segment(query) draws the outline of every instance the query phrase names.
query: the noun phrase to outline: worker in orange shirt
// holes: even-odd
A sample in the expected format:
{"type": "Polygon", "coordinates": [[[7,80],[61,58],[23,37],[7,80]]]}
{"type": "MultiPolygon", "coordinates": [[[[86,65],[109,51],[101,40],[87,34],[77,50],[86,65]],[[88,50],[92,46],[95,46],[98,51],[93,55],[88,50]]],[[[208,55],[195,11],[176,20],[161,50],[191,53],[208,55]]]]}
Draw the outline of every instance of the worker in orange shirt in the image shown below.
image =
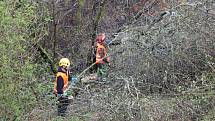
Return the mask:
{"type": "Polygon", "coordinates": [[[105,56],[107,56],[107,48],[105,46],[105,39],[106,37],[104,33],[101,33],[97,36],[96,41],[96,59],[97,71],[97,75],[98,79],[100,79],[105,80],[107,76],[107,64],[110,64],[110,58],[105,56]]]}

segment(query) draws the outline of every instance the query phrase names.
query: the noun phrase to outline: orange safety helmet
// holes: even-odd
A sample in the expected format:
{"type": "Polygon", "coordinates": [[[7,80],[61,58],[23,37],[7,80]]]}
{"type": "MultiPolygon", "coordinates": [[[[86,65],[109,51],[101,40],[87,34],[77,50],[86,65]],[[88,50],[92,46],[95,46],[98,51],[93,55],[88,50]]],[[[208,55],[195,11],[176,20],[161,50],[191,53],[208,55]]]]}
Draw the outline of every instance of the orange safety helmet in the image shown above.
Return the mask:
{"type": "Polygon", "coordinates": [[[97,36],[96,41],[96,42],[101,43],[103,43],[105,39],[105,34],[103,33],[101,33],[97,36]]]}

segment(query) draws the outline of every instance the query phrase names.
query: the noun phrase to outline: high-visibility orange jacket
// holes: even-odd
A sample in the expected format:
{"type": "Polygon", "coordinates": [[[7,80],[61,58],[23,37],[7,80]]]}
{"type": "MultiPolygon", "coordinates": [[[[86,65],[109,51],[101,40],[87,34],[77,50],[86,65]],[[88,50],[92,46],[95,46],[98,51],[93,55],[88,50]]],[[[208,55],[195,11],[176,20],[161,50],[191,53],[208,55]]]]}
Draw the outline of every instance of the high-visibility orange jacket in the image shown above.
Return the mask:
{"type": "Polygon", "coordinates": [[[65,91],[68,87],[69,76],[69,72],[67,71],[66,73],[62,72],[57,72],[55,81],[54,82],[54,92],[57,93],[58,93],[57,86],[59,80],[58,80],[60,76],[63,80],[63,87],[62,91],[65,91]]]}
{"type": "Polygon", "coordinates": [[[97,43],[96,57],[96,64],[104,64],[104,60],[101,58],[104,58],[106,55],[107,54],[107,50],[104,45],[97,43]]]}

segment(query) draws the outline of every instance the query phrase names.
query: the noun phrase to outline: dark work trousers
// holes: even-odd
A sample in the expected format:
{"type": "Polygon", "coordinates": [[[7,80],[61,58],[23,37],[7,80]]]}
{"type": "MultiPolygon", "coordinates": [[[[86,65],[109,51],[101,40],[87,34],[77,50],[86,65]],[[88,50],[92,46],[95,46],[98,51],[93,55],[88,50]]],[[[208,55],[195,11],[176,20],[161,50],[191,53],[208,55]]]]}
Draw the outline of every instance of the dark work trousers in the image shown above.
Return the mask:
{"type": "Polygon", "coordinates": [[[66,115],[66,111],[70,101],[69,101],[68,97],[64,96],[66,97],[63,96],[61,97],[59,97],[58,100],[58,116],[65,116],[66,115]]]}

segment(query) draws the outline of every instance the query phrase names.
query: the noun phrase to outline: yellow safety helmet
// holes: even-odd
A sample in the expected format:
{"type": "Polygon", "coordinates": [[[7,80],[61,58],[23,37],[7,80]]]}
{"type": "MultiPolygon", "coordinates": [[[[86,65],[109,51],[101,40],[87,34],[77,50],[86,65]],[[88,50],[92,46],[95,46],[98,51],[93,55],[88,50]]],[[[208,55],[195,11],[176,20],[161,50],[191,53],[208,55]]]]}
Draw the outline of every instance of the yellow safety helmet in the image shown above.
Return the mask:
{"type": "Polygon", "coordinates": [[[59,66],[66,66],[66,67],[70,66],[70,62],[68,58],[62,58],[59,62],[59,66]]]}

